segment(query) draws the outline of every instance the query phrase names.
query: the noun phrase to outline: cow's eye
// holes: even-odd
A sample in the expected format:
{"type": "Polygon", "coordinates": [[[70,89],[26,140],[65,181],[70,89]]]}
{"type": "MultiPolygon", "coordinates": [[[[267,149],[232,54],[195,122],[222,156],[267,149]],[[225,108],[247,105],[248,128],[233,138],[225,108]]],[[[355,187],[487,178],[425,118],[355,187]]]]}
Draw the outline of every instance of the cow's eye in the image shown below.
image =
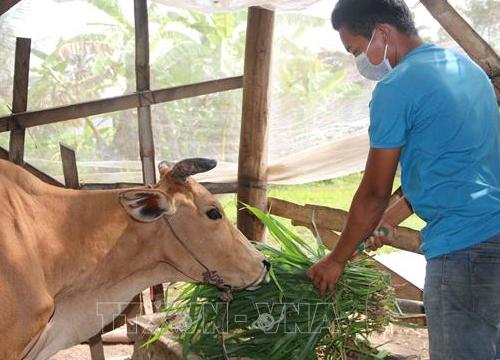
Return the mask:
{"type": "Polygon", "coordinates": [[[206,214],[210,219],[215,220],[220,219],[223,217],[217,208],[212,208],[206,212],[206,214]]]}

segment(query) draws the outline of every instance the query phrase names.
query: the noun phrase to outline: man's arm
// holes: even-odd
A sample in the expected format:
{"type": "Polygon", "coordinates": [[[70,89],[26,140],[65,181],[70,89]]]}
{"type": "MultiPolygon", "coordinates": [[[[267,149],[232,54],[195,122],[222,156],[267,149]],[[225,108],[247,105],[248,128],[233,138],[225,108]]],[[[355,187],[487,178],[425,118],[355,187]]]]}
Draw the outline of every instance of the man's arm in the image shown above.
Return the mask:
{"type": "Polygon", "coordinates": [[[396,232],[395,228],[403,221],[413,214],[413,210],[410,204],[403,194],[403,196],[393,202],[385,211],[381,220],[376,229],[369,238],[365,241],[364,245],[367,250],[375,250],[386,244],[393,244],[396,240],[396,232]],[[384,227],[386,231],[380,230],[384,227]]]}
{"type": "Polygon", "coordinates": [[[333,291],[340,275],[343,271],[346,262],[355,252],[359,244],[370,236],[379,223],[386,208],[391,194],[393,182],[400,155],[400,149],[378,149],[370,148],[363,178],[352,202],[346,225],[336,247],[333,252],[326,256],[308,270],[308,274],[314,284],[319,288],[322,295],[327,291],[333,291]]]}

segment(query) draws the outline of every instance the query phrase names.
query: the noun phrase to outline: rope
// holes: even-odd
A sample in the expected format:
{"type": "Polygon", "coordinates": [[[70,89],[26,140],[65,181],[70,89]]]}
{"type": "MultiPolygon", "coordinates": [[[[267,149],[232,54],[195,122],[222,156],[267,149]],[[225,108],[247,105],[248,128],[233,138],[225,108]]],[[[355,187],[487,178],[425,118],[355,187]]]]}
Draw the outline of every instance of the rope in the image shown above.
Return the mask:
{"type": "Polygon", "coordinates": [[[229,306],[229,302],[224,308],[223,316],[222,316],[220,328],[218,330],[220,337],[221,344],[223,355],[224,360],[230,360],[230,358],[228,354],[225,342],[224,331],[224,324],[226,323],[227,319],[227,314],[229,306]]]}

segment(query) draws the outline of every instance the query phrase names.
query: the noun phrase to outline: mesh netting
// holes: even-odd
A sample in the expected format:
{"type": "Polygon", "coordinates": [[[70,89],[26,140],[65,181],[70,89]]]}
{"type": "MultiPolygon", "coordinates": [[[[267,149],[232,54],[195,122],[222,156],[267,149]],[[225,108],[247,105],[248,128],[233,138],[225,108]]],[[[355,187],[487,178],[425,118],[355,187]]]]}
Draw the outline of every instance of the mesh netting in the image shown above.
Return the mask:
{"type": "MultiPolygon", "coordinates": [[[[280,3],[279,9],[290,9],[289,5],[300,7],[315,3],[304,10],[280,11],[276,13],[272,71],[272,87],[269,118],[269,160],[276,181],[292,183],[319,180],[362,169],[367,148],[365,133],[368,123],[368,105],[374,84],[362,78],[356,70],[352,56],[346,53],[338,37],[331,27],[329,17],[335,1],[263,1],[268,4],[280,3]],[[299,165],[290,160],[290,153],[310,164],[307,173],[284,168],[299,165]],[[332,151],[331,161],[318,155],[319,151],[332,151]]],[[[9,114],[12,100],[12,84],[15,36],[32,37],[32,46],[28,109],[33,110],[131,93],[135,90],[133,2],[117,0],[57,1],[53,0],[24,0],[0,18],[0,62],[0,116],[9,114]]],[[[202,3],[225,10],[249,6],[249,1],[178,1],[183,9],[164,5],[168,0],[157,0],[149,3],[151,62],[151,88],[156,89],[239,75],[243,73],[246,20],[246,10],[207,13],[185,9],[202,3]]],[[[63,142],[76,148],[81,179],[88,182],[141,181],[136,110],[130,110],[28,129],[26,144],[26,159],[54,176],[62,176],[58,143],[63,142]]],[[[156,159],[174,161],[182,158],[198,156],[215,158],[222,162],[223,175],[218,178],[234,179],[238,155],[242,91],[232,91],[209,95],[152,106],[156,159]]],[[[453,4],[494,47],[500,44],[500,12],[498,2],[491,0],[452,0],[453,4]]],[[[418,1],[412,0],[407,2],[415,14],[417,26],[424,40],[458,48],[418,1]]],[[[8,148],[8,134],[0,135],[0,145],[8,148]]]]}

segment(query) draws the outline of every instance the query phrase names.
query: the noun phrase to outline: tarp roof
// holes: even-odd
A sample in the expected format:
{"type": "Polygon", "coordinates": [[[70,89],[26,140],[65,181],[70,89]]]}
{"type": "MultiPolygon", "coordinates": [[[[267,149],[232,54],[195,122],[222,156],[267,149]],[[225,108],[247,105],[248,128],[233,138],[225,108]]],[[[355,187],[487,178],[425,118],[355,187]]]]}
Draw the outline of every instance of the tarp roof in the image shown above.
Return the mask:
{"type": "MultiPolygon", "coordinates": [[[[251,6],[258,6],[272,10],[300,10],[306,8],[319,0],[155,0],[156,2],[183,9],[192,10],[197,10],[207,12],[216,12],[233,11],[245,9],[251,6]]],[[[22,0],[2,0],[0,3],[0,15],[1,15],[22,0]]]]}
{"type": "Polygon", "coordinates": [[[185,9],[202,11],[207,12],[216,12],[241,10],[253,6],[258,6],[272,10],[300,10],[306,8],[319,0],[154,0],[157,2],[167,5],[185,9]]]}

